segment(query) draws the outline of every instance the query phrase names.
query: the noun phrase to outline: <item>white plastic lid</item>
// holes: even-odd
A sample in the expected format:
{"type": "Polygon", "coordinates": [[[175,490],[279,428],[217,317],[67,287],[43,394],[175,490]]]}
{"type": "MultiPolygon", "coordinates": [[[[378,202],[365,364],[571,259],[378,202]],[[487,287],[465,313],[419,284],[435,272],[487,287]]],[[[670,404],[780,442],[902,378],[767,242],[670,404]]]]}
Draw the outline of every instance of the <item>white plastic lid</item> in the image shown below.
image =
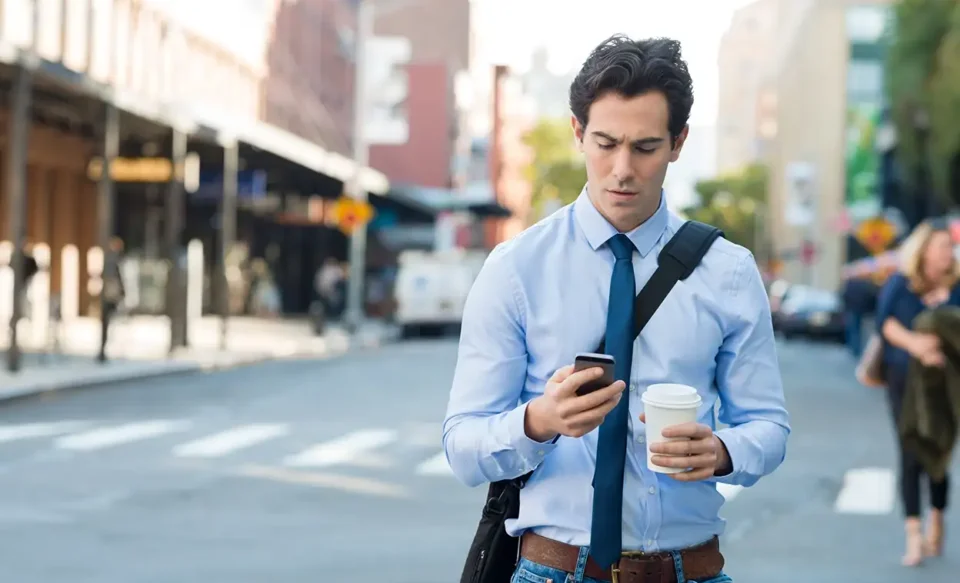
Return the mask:
{"type": "Polygon", "coordinates": [[[651,384],[642,395],[641,399],[646,404],[652,405],[664,408],[669,408],[686,409],[692,407],[697,407],[701,404],[702,400],[695,388],[686,385],[669,383],[651,384]]]}

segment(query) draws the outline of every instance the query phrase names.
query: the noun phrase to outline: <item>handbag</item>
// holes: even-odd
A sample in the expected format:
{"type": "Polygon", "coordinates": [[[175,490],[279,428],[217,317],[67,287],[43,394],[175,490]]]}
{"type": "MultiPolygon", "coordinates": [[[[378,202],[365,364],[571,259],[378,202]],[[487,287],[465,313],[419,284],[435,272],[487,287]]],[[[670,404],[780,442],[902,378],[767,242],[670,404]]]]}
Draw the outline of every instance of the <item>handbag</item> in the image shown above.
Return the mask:
{"type": "MultiPolygon", "coordinates": [[[[520,557],[520,539],[506,533],[505,520],[518,517],[521,490],[531,475],[532,471],[516,478],[494,482],[490,484],[477,529],[465,561],[460,583],[509,583],[520,557]]],[[[634,335],[639,334],[677,282],[685,279],[692,273],[716,239],[724,235],[722,231],[709,225],[694,221],[686,221],[658,254],[658,267],[635,299],[634,335]]],[[[605,343],[601,342],[594,352],[603,353],[605,343]]]]}
{"type": "Polygon", "coordinates": [[[873,333],[869,339],[865,348],[857,365],[855,373],[857,381],[863,385],[870,388],[884,388],[886,384],[884,372],[883,351],[883,341],[880,333],[873,333]]]}

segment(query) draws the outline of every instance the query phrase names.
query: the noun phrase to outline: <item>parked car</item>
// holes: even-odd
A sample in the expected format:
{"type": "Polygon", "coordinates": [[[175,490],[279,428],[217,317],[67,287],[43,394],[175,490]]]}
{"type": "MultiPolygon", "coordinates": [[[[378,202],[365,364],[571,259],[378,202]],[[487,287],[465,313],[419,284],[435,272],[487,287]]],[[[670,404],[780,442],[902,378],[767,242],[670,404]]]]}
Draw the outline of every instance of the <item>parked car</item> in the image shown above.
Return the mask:
{"type": "Polygon", "coordinates": [[[844,317],[841,300],[838,293],[803,285],[791,285],[781,301],[775,319],[775,330],[785,338],[804,337],[834,341],[843,343],[845,335],[844,317]]]}

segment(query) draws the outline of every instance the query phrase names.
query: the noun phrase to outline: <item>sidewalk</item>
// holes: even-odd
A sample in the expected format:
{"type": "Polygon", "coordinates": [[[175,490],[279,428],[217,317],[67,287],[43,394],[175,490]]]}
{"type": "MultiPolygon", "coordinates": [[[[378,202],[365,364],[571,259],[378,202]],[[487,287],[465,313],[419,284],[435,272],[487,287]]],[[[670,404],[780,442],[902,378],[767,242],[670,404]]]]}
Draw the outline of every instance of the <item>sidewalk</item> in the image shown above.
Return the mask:
{"type": "MultiPolygon", "coordinates": [[[[221,322],[214,317],[200,319],[190,333],[190,346],[168,355],[169,325],[165,317],[134,317],[120,320],[111,325],[107,363],[101,364],[95,361],[99,340],[99,321],[91,318],[81,318],[63,327],[59,353],[44,349],[43,339],[25,321],[18,332],[24,352],[21,371],[14,373],[0,369],[0,401],[42,393],[133,379],[228,368],[270,360],[296,358],[325,358],[343,354],[350,350],[377,347],[396,338],[395,328],[381,322],[369,321],[353,336],[340,327],[331,326],[322,336],[314,335],[307,320],[267,320],[245,317],[232,318],[228,321],[226,350],[220,348],[221,322]]],[[[7,339],[3,338],[0,347],[6,351],[7,339]]]]}

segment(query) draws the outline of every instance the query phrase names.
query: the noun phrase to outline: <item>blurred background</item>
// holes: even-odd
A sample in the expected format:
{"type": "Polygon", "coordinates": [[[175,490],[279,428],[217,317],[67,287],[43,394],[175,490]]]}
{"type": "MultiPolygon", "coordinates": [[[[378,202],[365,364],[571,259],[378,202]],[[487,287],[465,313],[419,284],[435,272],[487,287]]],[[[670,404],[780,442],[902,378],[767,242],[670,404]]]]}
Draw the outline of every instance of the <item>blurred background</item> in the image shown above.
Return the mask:
{"type": "Polygon", "coordinates": [[[452,478],[440,448],[440,430],[456,354],[456,331],[466,295],[489,249],[575,199],[586,178],[569,129],[568,87],[588,51],[612,33],[678,38],[690,66],[696,94],[689,139],[664,184],[668,205],[678,213],[716,225],[755,254],[767,282],[794,429],[788,460],[777,473],[747,491],[724,489],[728,570],[737,581],[956,581],[960,543],[948,538],[946,555],[915,573],[898,568],[903,533],[896,493],[896,446],[883,394],[857,385],[853,371],[867,332],[877,287],[898,267],[898,244],[924,218],[943,217],[960,230],[960,7],[955,0],[594,0],[590,3],[521,0],[0,0],[0,318],[5,361],[0,382],[0,577],[9,582],[352,581],[450,582],[456,581],[483,502],[483,489],[468,490],[452,478]]]}

